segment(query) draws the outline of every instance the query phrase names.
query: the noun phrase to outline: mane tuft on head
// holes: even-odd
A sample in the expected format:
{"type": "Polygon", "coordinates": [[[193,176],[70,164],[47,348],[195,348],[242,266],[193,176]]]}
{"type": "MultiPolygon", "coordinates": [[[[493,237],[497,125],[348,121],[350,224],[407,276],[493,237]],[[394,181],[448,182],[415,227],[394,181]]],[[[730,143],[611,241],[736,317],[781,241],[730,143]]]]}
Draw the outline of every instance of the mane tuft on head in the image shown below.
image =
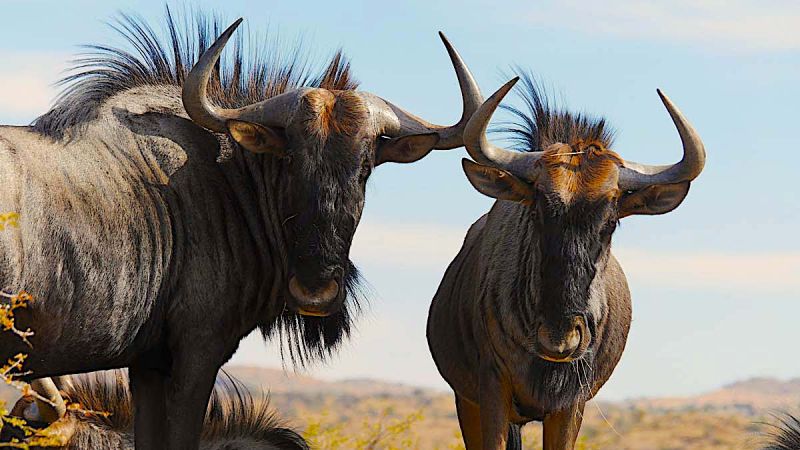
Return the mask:
{"type": "Polygon", "coordinates": [[[765,434],[768,441],[762,448],[762,450],[795,450],[800,449],[800,419],[799,417],[786,413],[774,416],[777,421],[775,425],[768,424],[769,429],[765,434]]]}
{"type": "MultiPolygon", "coordinates": [[[[220,19],[198,11],[178,19],[167,6],[164,32],[158,32],[140,17],[123,13],[108,25],[123,38],[128,49],[102,45],[87,45],[83,47],[86,51],[73,60],[69,73],[58,83],[63,89],[50,111],[36,119],[32,126],[36,132],[55,139],[62,139],[67,131],[95,119],[100,105],[109,98],[123,91],[142,86],[172,85],[180,87],[188,73],[202,54],[225,27],[220,19]]],[[[261,45],[251,36],[244,38],[240,31],[234,40],[233,51],[223,57],[210,81],[208,92],[211,100],[222,107],[233,108],[258,102],[298,87],[320,87],[333,90],[355,90],[359,83],[353,78],[348,60],[341,51],[336,52],[322,68],[314,68],[300,42],[292,49],[282,48],[277,39],[265,39],[267,46],[261,45]]]]}
{"type": "Polygon", "coordinates": [[[577,142],[601,142],[605,148],[611,148],[613,141],[614,133],[603,118],[597,118],[581,113],[575,113],[559,108],[547,93],[545,89],[532,73],[517,67],[513,72],[521,77],[516,91],[524,106],[520,108],[506,105],[500,107],[511,113],[512,119],[493,131],[504,133],[512,143],[515,148],[521,151],[541,151],[555,143],[573,144],[577,142]]]}

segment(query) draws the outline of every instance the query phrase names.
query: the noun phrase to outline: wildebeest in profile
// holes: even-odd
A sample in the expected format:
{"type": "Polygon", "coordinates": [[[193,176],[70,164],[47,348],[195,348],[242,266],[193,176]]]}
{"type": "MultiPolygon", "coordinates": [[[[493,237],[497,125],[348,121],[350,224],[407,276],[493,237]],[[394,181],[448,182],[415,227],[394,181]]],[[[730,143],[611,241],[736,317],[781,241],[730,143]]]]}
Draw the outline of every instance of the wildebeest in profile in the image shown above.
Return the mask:
{"type": "MultiPolygon", "coordinates": [[[[132,432],[134,412],[126,372],[119,370],[61,377],[57,379],[61,392],[76,408],[72,408],[63,416],[47,422],[41,422],[42,415],[52,417],[58,412],[39,410],[49,408],[48,404],[36,403],[31,396],[21,398],[12,409],[12,416],[23,418],[31,425],[47,428],[47,435],[57,438],[64,445],[54,448],[66,450],[133,450],[134,440],[132,432]]],[[[206,410],[200,448],[204,450],[308,450],[309,446],[299,434],[285,425],[270,409],[267,397],[256,401],[246,389],[232,378],[221,376],[217,382],[206,410]]],[[[7,434],[1,442],[8,442],[16,430],[8,426],[2,431],[7,434]]],[[[19,440],[24,440],[25,436],[16,436],[19,440]]]]}
{"type": "Polygon", "coordinates": [[[193,30],[176,26],[169,12],[166,43],[145,22],[125,17],[117,25],[135,53],[99,45],[77,63],[77,73],[67,78],[66,93],[31,127],[0,126],[0,211],[19,212],[19,226],[0,234],[0,288],[31,291],[35,301],[18,315],[19,325],[35,330],[30,349],[13,336],[0,335],[0,360],[21,352],[29,354],[26,367],[32,378],[129,366],[136,417],[137,449],[197,449],[203,414],[219,367],[233,354],[242,338],[257,327],[265,337],[280,335],[288,345],[289,358],[299,363],[329,355],[349,332],[359,278],[348,254],[363,209],[366,183],[375,168],[386,162],[412,163],[435,149],[459,148],[467,120],[482,102],[477,86],[452,46],[443,38],[461,86],[464,113],[456,126],[431,125],[376,95],[357,90],[348,62],[338,53],[320,73],[311,73],[296,55],[285,60],[271,53],[256,53],[246,67],[240,45],[229,62],[217,62],[238,21],[208,47],[220,26],[200,15],[193,30]]]}
{"type": "Polygon", "coordinates": [[[680,163],[667,166],[650,166],[627,161],[611,150],[612,136],[604,121],[552,109],[530,77],[524,77],[524,99],[530,111],[514,110],[521,121],[510,129],[526,151],[512,152],[489,144],[484,133],[493,111],[517,80],[510,81],[482,105],[468,123],[463,139],[474,161],[463,160],[463,168],[475,189],[497,199],[491,210],[472,225],[458,254],[447,270],[431,305],[427,333],[430,348],[439,371],[455,392],[459,420],[467,449],[513,448],[519,446],[520,426],[531,421],[543,421],[544,449],[572,449],[580,427],[584,405],[608,379],[622,354],[631,321],[630,293],[622,269],[610,251],[611,238],[620,218],[635,214],[663,214],[676,208],[685,198],[691,181],[701,173],[705,160],[704,146],[692,126],[665,95],[660,95],[679,132],[685,153],[680,163]]]}

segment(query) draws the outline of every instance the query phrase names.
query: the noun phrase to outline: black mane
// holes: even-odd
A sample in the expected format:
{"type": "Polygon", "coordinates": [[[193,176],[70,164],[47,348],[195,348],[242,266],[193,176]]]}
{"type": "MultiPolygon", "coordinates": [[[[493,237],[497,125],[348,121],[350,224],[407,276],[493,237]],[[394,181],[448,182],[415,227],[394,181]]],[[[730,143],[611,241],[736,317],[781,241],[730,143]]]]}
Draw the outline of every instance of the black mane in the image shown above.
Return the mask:
{"type": "MultiPolygon", "coordinates": [[[[114,95],[132,88],[150,85],[164,85],[181,86],[186,76],[200,56],[226,27],[220,19],[200,12],[178,21],[167,6],[164,33],[158,33],[142,18],[123,13],[109,25],[123,38],[130,50],[103,45],[86,45],[85,52],[72,62],[70,73],[59,82],[64,88],[50,111],[35,120],[32,128],[41,134],[58,139],[62,138],[67,130],[95,119],[99,105],[114,95]]],[[[354,90],[358,84],[351,74],[350,63],[339,49],[322,69],[312,67],[300,43],[289,51],[281,48],[276,40],[270,38],[265,46],[250,42],[253,38],[243,39],[240,31],[235,40],[232,57],[223,58],[209,84],[209,97],[223,107],[237,107],[266,99],[292,89],[305,86],[341,90],[354,90]]]]}
{"type": "Polygon", "coordinates": [[[775,415],[776,424],[770,424],[765,434],[768,441],[761,450],[795,450],[800,448],[800,418],[788,413],[775,415]]]}
{"type": "MultiPolygon", "coordinates": [[[[121,370],[110,370],[70,376],[70,382],[62,386],[66,397],[84,410],[111,414],[101,414],[69,412],[78,425],[67,449],[106,448],[121,448],[120,444],[133,427],[133,409],[132,398],[128,389],[128,377],[126,372],[121,370]]],[[[279,419],[271,409],[267,396],[255,400],[245,386],[222,370],[208,403],[203,431],[203,440],[209,441],[245,438],[274,445],[278,448],[305,450],[309,448],[303,438],[279,419]]]]}
{"type": "Polygon", "coordinates": [[[611,147],[614,135],[613,129],[608,126],[604,118],[593,117],[582,113],[574,113],[560,109],[548,95],[546,91],[530,72],[517,68],[513,71],[521,77],[517,93],[525,107],[519,108],[502,104],[502,108],[510,112],[513,118],[497,131],[505,133],[515,148],[521,151],[539,151],[556,142],[570,144],[579,140],[602,142],[607,149],[611,147]]]}

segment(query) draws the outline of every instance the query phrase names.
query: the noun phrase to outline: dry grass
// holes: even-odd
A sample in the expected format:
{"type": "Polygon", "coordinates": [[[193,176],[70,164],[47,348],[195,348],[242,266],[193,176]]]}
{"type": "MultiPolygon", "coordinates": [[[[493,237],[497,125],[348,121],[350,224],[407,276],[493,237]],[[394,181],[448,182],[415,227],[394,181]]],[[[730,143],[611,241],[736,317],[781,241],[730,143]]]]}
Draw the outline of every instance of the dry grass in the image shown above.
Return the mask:
{"type": "MultiPolygon", "coordinates": [[[[431,395],[422,393],[416,396],[355,398],[332,395],[297,396],[290,394],[273,395],[272,402],[285,418],[294,418],[294,424],[305,430],[305,435],[318,449],[464,449],[451,397],[445,394],[431,395]]],[[[757,445],[761,428],[758,422],[772,420],[767,417],[753,416],[738,411],[708,410],[654,411],[640,408],[614,405],[603,405],[601,414],[596,405],[590,403],[586,409],[582,430],[576,447],[580,450],[656,450],[660,449],[701,450],[751,449],[757,445]]],[[[541,449],[541,425],[533,422],[523,429],[523,443],[526,450],[541,449]]]]}

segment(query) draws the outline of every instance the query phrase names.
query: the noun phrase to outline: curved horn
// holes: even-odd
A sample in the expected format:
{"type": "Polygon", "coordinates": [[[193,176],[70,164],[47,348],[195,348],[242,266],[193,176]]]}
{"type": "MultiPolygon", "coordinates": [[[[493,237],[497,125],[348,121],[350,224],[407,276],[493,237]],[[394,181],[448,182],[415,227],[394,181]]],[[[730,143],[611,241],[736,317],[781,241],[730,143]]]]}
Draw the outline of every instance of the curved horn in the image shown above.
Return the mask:
{"type": "Polygon", "coordinates": [[[54,382],[51,378],[41,378],[31,382],[31,387],[37,394],[46,400],[43,400],[37,397],[35,401],[37,407],[40,420],[47,423],[52,423],[62,418],[66,413],[66,404],[54,382]]]}
{"type": "Polygon", "coordinates": [[[193,121],[203,127],[216,132],[227,132],[226,121],[232,119],[239,119],[257,122],[264,125],[284,127],[287,121],[287,116],[291,112],[304,91],[303,89],[295,90],[279,95],[258,103],[237,109],[225,109],[214,106],[208,98],[208,84],[223,49],[234,32],[244,19],[240,18],[225,30],[214,43],[203,54],[187,76],[182,89],[182,99],[186,112],[193,121]]]}
{"type": "Polygon", "coordinates": [[[373,105],[377,108],[374,112],[379,115],[378,122],[383,134],[393,137],[397,137],[410,134],[417,134],[436,133],[440,138],[434,149],[450,149],[459,147],[463,145],[463,132],[470,118],[483,102],[483,98],[475,79],[458,53],[443,33],[439,32],[440,37],[445,46],[457,76],[461,92],[463,105],[461,118],[455,125],[449,126],[436,125],[426,121],[379,97],[373,96],[373,105]]]}
{"type": "Polygon", "coordinates": [[[536,178],[535,163],[541,156],[541,152],[515,152],[491,144],[486,137],[487,128],[493,114],[503,99],[520,78],[515,77],[500,88],[488,99],[482,104],[468,122],[464,134],[464,144],[469,154],[476,162],[506,170],[516,176],[533,182],[536,178]]]}
{"type": "Polygon", "coordinates": [[[206,50],[186,77],[182,90],[182,100],[187,113],[192,120],[203,127],[216,132],[224,132],[226,128],[225,124],[226,120],[233,118],[227,114],[225,110],[218,109],[210,103],[207,93],[208,84],[221,53],[233,33],[244,19],[240,18],[227,28],[211,47],[206,50]]]}
{"type": "Polygon", "coordinates": [[[704,167],[706,156],[703,143],[698,133],[675,105],[661,90],[656,90],[671,117],[679,133],[683,146],[683,156],[680,162],[672,165],[646,165],[633,162],[625,161],[619,177],[619,186],[621,190],[637,190],[648,186],[662,184],[674,184],[695,179],[702,171],[704,167]]]}

